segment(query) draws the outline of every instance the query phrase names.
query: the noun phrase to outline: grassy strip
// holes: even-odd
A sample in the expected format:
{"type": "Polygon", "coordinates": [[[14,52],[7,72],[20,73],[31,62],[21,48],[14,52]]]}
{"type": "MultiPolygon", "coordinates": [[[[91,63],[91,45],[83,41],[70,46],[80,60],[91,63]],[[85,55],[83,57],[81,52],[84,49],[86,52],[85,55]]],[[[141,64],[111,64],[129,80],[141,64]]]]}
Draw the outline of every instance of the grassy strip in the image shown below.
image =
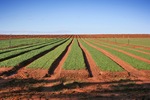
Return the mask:
{"type": "Polygon", "coordinates": [[[117,38],[113,37],[115,38],[101,38],[102,40],[114,42],[125,44],[129,44],[128,43],[132,45],[142,46],[149,47],[150,47],[150,38],[117,38]]]}
{"type": "Polygon", "coordinates": [[[120,52],[118,52],[115,50],[102,46],[100,46],[91,42],[91,44],[92,44],[105,50],[111,53],[112,54],[117,56],[124,61],[128,63],[134,67],[138,69],[144,69],[149,70],[150,69],[150,65],[149,64],[142,61],[136,59],[132,57],[126,55],[120,52]]]}
{"type": "MultiPolygon", "coordinates": [[[[133,49],[129,49],[127,48],[122,46],[114,45],[107,43],[102,42],[98,42],[100,44],[105,45],[110,47],[115,48],[122,50],[123,50],[132,54],[145,58],[150,60],[150,56],[146,54],[136,51],[132,50],[133,49]]],[[[96,42],[93,38],[92,40],[89,41],[96,42]]]]}
{"type": "Polygon", "coordinates": [[[71,50],[63,66],[64,69],[69,70],[74,70],[85,69],[84,57],[83,56],[82,51],[78,44],[77,39],[74,39],[71,49],[71,50]]]}
{"type": "MultiPolygon", "coordinates": [[[[6,53],[4,53],[0,54],[0,59],[5,58],[9,56],[17,54],[22,52],[26,52],[27,50],[27,52],[32,50],[39,49],[41,47],[43,47],[49,45],[58,41],[59,40],[54,40],[53,42],[52,40],[46,43],[39,44],[34,46],[34,45],[29,47],[16,49],[17,50],[9,50],[9,51],[8,53],[6,49],[6,53]]],[[[3,52],[5,52],[4,50],[3,52]]]]}
{"type": "Polygon", "coordinates": [[[55,60],[57,58],[58,58],[63,51],[69,43],[70,43],[71,39],[70,40],[56,48],[56,49],[41,57],[33,62],[29,65],[26,67],[31,68],[40,68],[49,69],[49,68],[55,60]]]}
{"type": "Polygon", "coordinates": [[[31,51],[21,55],[14,58],[10,59],[0,62],[0,67],[10,67],[15,66],[24,61],[30,58],[31,58],[36,55],[51,48],[67,40],[61,40],[63,41],[50,45],[46,46],[42,48],[34,50],[31,51]]]}
{"type": "Polygon", "coordinates": [[[119,71],[123,71],[123,67],[122,69],[118,64],[113,61],[108,57],[99,51],[94,48],[93,48],[84,42],[85,41],[80,40],[80,41],[84,47],[88,50],[94,60],[99,68],[104,71],[110,71],[114,72],[119,71]]]}
{"type": "MultiPolygon", "coordinates": [[[[46,43],[52,41],[57,40],[55,38],[53,39],[47,39],[46,42],[43,38],[43,42],[41,39],[40,41],[35,43],[31,43],[27,45],[22,45],[11,48],[0,49],[0,54],[7,51],[11,51],[15,50],[22,49],[34,46],[46,43]]],[[[37,40],[39,40],[38,38],[37,40]]]]}
{"type": "Polygon", "coordinates": [[[4,40],[0,40],[0,48],[4,48],[16,46],[24,45],[36,43],[41,42],[46,40],[42,38],[37,38],[39,39],[35,38],[24,38],[22,39],[10,39],[4,40]]]}

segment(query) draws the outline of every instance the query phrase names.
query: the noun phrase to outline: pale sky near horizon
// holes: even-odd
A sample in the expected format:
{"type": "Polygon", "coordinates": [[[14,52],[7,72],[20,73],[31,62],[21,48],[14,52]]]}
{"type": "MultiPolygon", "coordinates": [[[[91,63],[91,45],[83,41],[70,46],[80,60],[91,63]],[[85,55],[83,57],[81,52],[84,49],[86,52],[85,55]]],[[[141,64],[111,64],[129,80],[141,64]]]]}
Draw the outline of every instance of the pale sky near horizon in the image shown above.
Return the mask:
{"type": "Polygon", "coordinates": [[[130,33],[141,33],[150,34],[150,0],[0,0],[0,33],[7,33],[11,34],[16,33],[29,33],[33,34],[40,33],[95,33],[130,33]]]}

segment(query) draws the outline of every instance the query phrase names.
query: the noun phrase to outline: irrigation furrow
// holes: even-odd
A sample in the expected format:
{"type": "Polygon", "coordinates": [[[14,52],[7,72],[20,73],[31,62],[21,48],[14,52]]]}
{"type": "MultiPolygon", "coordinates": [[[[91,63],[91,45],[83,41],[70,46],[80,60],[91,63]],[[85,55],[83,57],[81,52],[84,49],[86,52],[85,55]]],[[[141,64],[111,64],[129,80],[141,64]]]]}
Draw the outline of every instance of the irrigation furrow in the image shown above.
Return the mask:
{"type": "Polygon", "coordinates": [[[79,46],[81,49],[84,56],[85,63],[88,71],[89,72],[89,76],[92,77],[98,77],[100,73],[101,73],[99,68],[97,66],[89,52],[85,49],[87,48],[84,48],[80,42],[78,41],[79,46]]]}
{"type": "Polygon", "coordinates": [[[66,59],[69,53],[70,49],[71,46],[73,42],[72,42],[74,40],[70,40],[72,41],[66,46],[65,50],[61,53],[59,57],[56,59],[55,60],[49,68],[48,70],[48,74],[45,75],[47,76],[52,75],[56,78],[58,78],[59,77],[61,72],[62,66],[64,63],[64,62],[66,59]]]}
{"type": "Polygon", "coordinates": [[[117,63],[128,72],[133,75],[137,77],[142,80],[144,79],[145,73],[140,72],[132,66],[126,62],[122,60],[116,56],[104,50],[93,45],[88,42],[87,42],[84,40],[82,40],[90,46],[98,50],[110,58],[117,63]]]}
{"type": "Polygon", "coordinates": [[[113,48],[109,46],[103,45],[98,43],[92,42],[92,43],[102,46],[112,49],[125,54],[134,58],[145,62],[150,64],[150,60],[140,57],[130,53],[123,50],[117,49],[118,48],[113,48]]]}
{"type": "Polygon", "coordinates": [[[53,50],[67,41],[68,41],[67,39],[66,41],[62,41],[64,42],[58,44],[53,47],[38,54],[22,62],[15,66],[11,69],[8,71],[1,73],[0,76],[5,75],[5,76],[9,76],[15,74],[16,73],[22,68],[28,65],[37,59],[43,56],[49,52],[53,50]]]}

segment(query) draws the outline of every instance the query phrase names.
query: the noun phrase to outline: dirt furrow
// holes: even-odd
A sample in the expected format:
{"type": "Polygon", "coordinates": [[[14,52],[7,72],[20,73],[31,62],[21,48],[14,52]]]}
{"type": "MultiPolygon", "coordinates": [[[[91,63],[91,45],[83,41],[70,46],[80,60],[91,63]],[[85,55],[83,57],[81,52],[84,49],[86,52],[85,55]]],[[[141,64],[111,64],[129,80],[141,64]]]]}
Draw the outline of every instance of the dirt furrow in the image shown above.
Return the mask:
{"type": "MultiPolygon", "coordinates": [[[[48,73],[51,74],[53,74],[52,78],[56,78],[55,79],[59,78],[61,73],[62,67],[67,58],[69,53],[71,49],[72,43],[73,45],[73,39],[71,42],[67,47],[61,56],[61,59],[58,60],[61,61],[57,63],[56,69],[54,68],[55,69],[50,69],[48,73]],[[50,72],[50,70],[51,70],[51,71],[50,72]]],[[[57,62],[57,61],[56,60],[56,62],[57,62]]]]}
{"type": "Polygon", "coordinates": [[[67,40],[53,47],[38,54],[34,56],[33,57],[26,60],[13,67],[13,68],[8,71],[4,72],[1,74],[0,75],[1,77],[3,75],[8,76],[12,75],[18,72],[19,70],[28,65],[37,59],[43,56],[49,52],[53,50],[67,41],[69,40],[67,40]]]}
{"type": "Polygon", "coordinates": [[[73,39],[66,47],[65,49],[57,59],[53,62],[48,71],[48,75],[47,73],[46,76],[50,76],[51,75],[56,78],[58,78],[60,76],[61,70],[62,67],[70,51],[70,48],[73,42],[73,39]]]}
{"type": "Polygon", "coordinates": [[[90,54],[86,49],[87,48],[84,48],[80,42],[78,42],[81,49],[83,53],[84,56],[85,54],[85,58],[86,62],[84,62],[88,65],[86,66],[90,76],[93,77],[97,77],[102,73],[98,67],[97,66],[95,62],[90,54]]]}
{"type": "Polygon", "coordinates": [[[98,43],[92,42],[95,44],[109,48],[117,51],[125,54],[134,58],[145,62],[150,64],[150,60],[140,57],[136,55],[130,53],[123,50],[117,49],[118,48],[113,48],[109,46],[103,45],[98,43]]]}
{"type": "Polygon", "coordinates": [[[140,71],[136,69],[132,66],[126,62],[122,60],[116,56],[104,50],[93,45],[88,42],[87,42],[84,40],[82,40],[90,46],[98,50],[110,58],[118,64],[128,72],[129,72],[129,76],[131,74],[132,75],[139,78],[139,79],[144,80],[145,80],[145,76],[144,78],[145,74],[146,73],[140,72],[140,71]]]}

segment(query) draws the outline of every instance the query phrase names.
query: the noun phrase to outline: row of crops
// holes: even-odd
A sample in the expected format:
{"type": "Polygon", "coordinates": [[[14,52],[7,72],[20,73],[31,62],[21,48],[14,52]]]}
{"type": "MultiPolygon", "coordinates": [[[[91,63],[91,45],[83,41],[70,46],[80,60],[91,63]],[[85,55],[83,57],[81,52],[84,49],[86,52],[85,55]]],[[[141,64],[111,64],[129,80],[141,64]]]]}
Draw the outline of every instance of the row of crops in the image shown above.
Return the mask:
{"type": "Polygon", "coordinates": [[[22,39],[14,39],[0,40],[1,45],[0,43],[0,49],[5,48],[13,47],[17,47],[25,45],[29,45],[38,43],[43,42],[45,42],[49,40],[50,39],[45,39],[41,38],[37,39],[38,38],[26,38],[22,39]]]}
{"type": "Polygon", "coordinates": [[[100,40],[108,42],[112,42],[124,44],[129,44],[141,46],[145,46],[150,47],[150,39],[148,38],[100,38],[100,40]]]}
{"type": "MultiPolygon", "coordinates": [[[[91,41],[90,42],[90,43],[98,47],[103,49],[104,50],[105,50],[118,57],[124,61],[128,63],[134,67],[138,69],[150,69],[150,64],[143,61],[137,59],[133,57],[127,55],[112,48],[110,48],[111,46],[110,45],[106,47],[105,45],[107,44],[103,45],[103,43],[99,43],[99,41],[97,45],[94,41],[95,40],[91,41]]],[[[138,54],[136,55],[140,54],[136,51],[131,51],[135,53],[133,54],[138,54]]],[[[149,59],[149,55],[146,55],[145,58],[147,57],[147,59],[149,59]]],[[[125,51],[126,51],[126,49],[122,49],[125,51]]],[[[116,48],[118,47],[113,47],[116,48]]],[[[120,49],[119,47],[118,49],[120,49]]]]}
{"type": "MultiPolygon", "coordinates": [[[[98,68],[103,71],[121,71],[125,70],[112,59],[107,56],[102,52],[96,49],[89,45],[90,44],[97,47],[102,49],[116,56],[122,60],[128,63],[132,66],[137,69],[143,69],[150,70],[150,64],[147,62],[145,62],[134,57],[119,51],[121,50],[128,53],[132,54],[147,60],[148,61],[150,61],[150,51],[143,48],[134,48],[130,46],[126,45],[127,46],[123,46],[120,44],[113,44],[104,40],[105,39],[99,38],[96,39],[92,38],[73,38],[49,38],[45,39],[39,38],[28,38],[26,39],[15,39],[11,41],[11,46],[13,47],[9,47],[8,43],[9,45],[10,40],[0,40],[0,67],[13,67],[21,65],[28,68],[38,68],[49,69],[57,59],[64,51],[69,44],[71,43],[70,48],[71,48],[68,54],[67,58],[62,67],[66,70],[73,70],[86,69],[85,59],[84,59],[82,50],[81,49],[78,42],[80,42],[87,50],[90,53],[98,68]]],[[[135,44],[140,45],[138,42],[135,44]]],[[[146,47],[148,43],[144,45],[146,47]]],[[[122,41],[120,40],[118,39],[118,41],[122,41]]]]}

